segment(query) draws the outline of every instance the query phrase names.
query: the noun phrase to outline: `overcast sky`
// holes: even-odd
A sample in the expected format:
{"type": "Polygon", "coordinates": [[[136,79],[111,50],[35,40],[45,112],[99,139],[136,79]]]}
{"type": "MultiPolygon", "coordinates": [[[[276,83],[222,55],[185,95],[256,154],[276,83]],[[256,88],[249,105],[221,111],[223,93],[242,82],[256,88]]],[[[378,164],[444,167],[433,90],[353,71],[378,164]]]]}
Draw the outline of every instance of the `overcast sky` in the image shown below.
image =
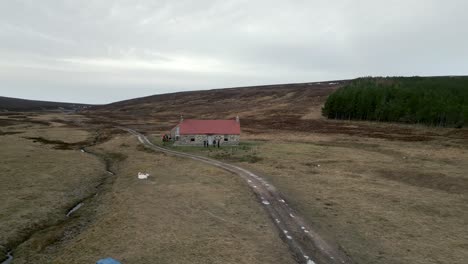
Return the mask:
{"type": "Polygon", "coordinates": [[[468,75],[468,0],[288,0],[280,1],[244,0],[194,1],[177,0],[167,1],[145,0],[95,0],[91,1],[53,0],[0,0],[0,96],[6,96],[48,100],[93,103],[105,103],[147,95],[187,90],[280,83],[317,81],[375,75],[468,75]]]}

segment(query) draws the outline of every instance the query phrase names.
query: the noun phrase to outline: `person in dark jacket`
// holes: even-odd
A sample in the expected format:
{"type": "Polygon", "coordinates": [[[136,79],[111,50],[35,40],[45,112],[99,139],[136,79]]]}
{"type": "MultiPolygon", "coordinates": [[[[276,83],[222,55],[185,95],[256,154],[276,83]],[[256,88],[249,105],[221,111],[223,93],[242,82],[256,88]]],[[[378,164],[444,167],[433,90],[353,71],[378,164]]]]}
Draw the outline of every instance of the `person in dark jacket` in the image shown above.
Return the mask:
{"type": "Polygon", "coordinates": [[[217,143],[217,147],[220,148],[220,140],[218,139],[217,143]]]}

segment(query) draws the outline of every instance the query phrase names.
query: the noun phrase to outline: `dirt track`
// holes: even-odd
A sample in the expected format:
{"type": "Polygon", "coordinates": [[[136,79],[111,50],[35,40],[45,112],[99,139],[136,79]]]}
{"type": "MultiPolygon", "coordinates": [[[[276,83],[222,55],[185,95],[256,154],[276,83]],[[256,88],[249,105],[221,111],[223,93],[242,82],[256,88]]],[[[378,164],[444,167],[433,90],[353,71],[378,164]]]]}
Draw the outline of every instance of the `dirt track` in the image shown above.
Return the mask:
{"type": "Polygon", "coordinates": [[[325,241],[294,211],[282,197],[275,187],[268,183],[261,177],[247,170],[240,167],[208,158],[191,154],[170,150],[154,145],[143,135],[134,130],[127,128],[121,128],[136,136],[140,142],[149,148],[176,156],[185,157],[212,165],[238,175],[246,181],[256,195],[277,228],[281,237],[288,245],[291,251],[298,263],[317,264],[353,263],[352,261],[338,246],[325,241]]]}

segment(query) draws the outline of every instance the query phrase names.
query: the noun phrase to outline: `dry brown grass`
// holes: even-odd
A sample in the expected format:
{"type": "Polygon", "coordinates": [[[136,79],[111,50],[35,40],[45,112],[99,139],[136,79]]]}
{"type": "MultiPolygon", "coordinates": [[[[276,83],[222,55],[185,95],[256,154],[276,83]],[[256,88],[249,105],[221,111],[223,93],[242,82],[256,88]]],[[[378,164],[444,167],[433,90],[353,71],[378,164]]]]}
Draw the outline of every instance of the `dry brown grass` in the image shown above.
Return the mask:
{"type": "MultiPolygon", "coordinates": [[[[177,123],[181,113],[187,118],[229,118],[240,114],[242,130],[242,140],[255,140],[259,145],[258,161],[252,164],[243,164],[269,176],[271,181],[290,198],[291,202],[325,233],[335,238],[360,263],[461,263],[468,258],[466,249],[468,236],[463,223],[468,222],[466,202],[468,167],[467,169],[468,129],[444,129],[411,125],[329,120],[321,118],[320,109],[329,94],[339,86],[301,84],[266,87],[243,88],[170,94],[131,100],[94,109],[89,115],[104,120],[122,123],[138,130],[155,134],[165,132],[177,123]]],[[[226,158],[234,162],[233,156],[202,153],[213,157],[226,158]]]]}
{"type": "Polygon", "coordinates": [[[91,194],[97,184],[104,175],[104,166],[98,159],[79,151],[63,150],[58,150],[49,145],[23,138],[28,135],[43,135],[49,138],[58,138],[72,142],[80,141],[88,136],[88,132],[68,128],[54,129],[42,125],[26,123],[1,128],[6,132],[0,136],[0,192],[2,199],[0,206],[0,258],[3,258],[5,251],[14,247],[38,230],[56,224],[64,219],[67,210],[78,201],[91,194]]]}
{"type": "MultiPolygon", "coordinates": [[[[338,86],[305,85],[307,84],[264,88],[251,88],[170,94],[138,99],[106,106],[88,114],[99,118],[119,122],[141,131],[158,134],[171,128],[177,123],[180,113],[187,118],[228,118],[240,114],[243,140],[253,140],[260,144],[257,162],[248,165],[269,177],[295,204],[297,209],[301,211],[324,232],[335,238],[361,263],[460,263],[466,257],[467,234],[461,223],[468,221],[466,213],[467,169],[468,129],[452,129],[434,128],[412,125],[366,122],[326,120],[319,115],[327,96],[338,86]]],[[[233,162],[243,159],[220,153],[202,153],[216,158],[225,158],[233,162]]]]}
{"type": "Polygon", "coordinates": [[[148,130],[166,131],[174,126],[179,120],[181,113],[186,118],[210,119],[223,118],[234,118],[239,114],[247,128],[249,123],[254,123],[259,120],[263,120],[263,125],[268,124],[279,117],[287,115],[289,119],[300,120],[303,115],[310,116],[311,108],[317,109],[321,107],[327,95],[341,85],[316,84],[303,84],[277,85],[259,87],[210,90],[159,95],[125,101],[94,108],[86,112],[86,114],[102,122],[118,122],[126,126],[148,130]]]}
{"type": "Polygon", "coordinates": [[[293,263],[285,245],[281,241],[268,217],[242,180],[218,169],[185,159],[139,150],[137,140],[129,136],[119,136],[92,149],[102,153],[118,151],[129,157],[112,168],[117,172],[114,182],[107,191],[96,197],[95,214],[91,223],[75,237],[50,247],[44,251],[33,253],[26,244],[21,250],[26,253],[16,259],[17,263],[27,263],[34,259],[38,263],[93,263],[100,258],[111,256],[126,263],[293,263]],[[148,180],[138,180],[136,176],[139,171],[149,172],[151,176],[148,180]]]}
{"type": "MultiPolygon", "coordinates": [[[[287,197],[289,202],[328,239],[339,243],[357,263],[464,263],[468,256],[466,223],[468,219],[468,152],[466,140],[443,137],[428,141],[412,142],[335,134],[330,135],[299,132],[290,133],[270,130],[263,133],[243,133],[241,147],[211,149],[188,147],[175,147],[180,151],[186,151],[234,162],[255,152],[256,162],[243,162],[239,164],[265,176],[287,197]]],[[[420,133],[444,133],[443,129],[414,127],[420,133]]],[[[343,122],[342,126],[353,126],[355,122],[343,122]]],[[[160,137],[154,135],[153,140],[157,141],[160,137]]]]}
{"type": "Polygon", "coordinates": [[[1,255],[8,249],[14,248],[14,263],[93,263],[100,258],[111,256],[129,263],[294,263],[285,244],[281,241],[268,217],[242,180],[220,170],[188,160],[172,157],[142,149],[136,139],[127,135],[121,135],[110,129],[100,130],[101,140],[96,146],[86,148],[98,156],[83,153],[77,149],[58,150],[62,145],[91,144],[96,133],[79,129],[75,126],[84,120],[78,116],[50,114],[34,114],[25,118],[24,122],[2,127],[0,142],[2,146],[0,168],[4,173],[0,175],[0,193],[8,199],[2,205],[0,219],[1,255]],[[69,218],[64,216],[72,206],[85,198],[84,206],[69,218]],[[150,172],[151,178],[146,181],[137,180],[136,174],[140,171],[150,172]],[[105,162],[118,176],[109,176],[105,171],[105,162]],[[45,122],[47,126],[29,120],[45,122]],[[92,196],[97,190],[98,196],[92,196]]]}
{"type": "MultiPolygon", "coordinates": [[[[242,140],[252,141],[248,150],[226,157],[215,151],[203,154],[238,162],[253,149],[257,158],[255,163],[239,162],[244,166],[264,175],[287,197],[288,202],[324,235],[338,242],[357,263],[463,263],[468,258],[467,241],[468,145],[466,130],[428,128],[416,126],[359,122],[329,121],[315,118],[312,107],[297,115],[272,113],[270,106],[262,106],[264,116],[254,116],[243,121],[245,125],[242,140]]],[[[112,256],[128,263],[288,263],[292,261],[268,219],[242,181],[217,169],[186,160],[148,152],[138,148],[135,139],[107,131],[103,137],[113,139],[93,149],[112,159],[112,153],[120,153],[120,161],[112,163],[118,175],[95,199],[77,213],[79,217],[59,228],[45,231],[18,249],[16,263],[91,263],[101,257],[112,256]],[[147,182],[135,179],[138,171],[149,171],[152,176],[147,182]]],[[[40,172],[38,178],[23,177],[22,182],[12,183],[0,190],[17,211],[32,210],[21,218],[31,221],[37,213],[40,217],[44,212],[29,208],[32,202],[42,198],[35,196],[14,200],[22,192],[12,192],[20,186],[26,191],[46,193],[49,204],[44,209],[53,211],[72,200],[60,194],[82,183],[74,171],[91,177],[83,180],[93,182],[93,173],[80,170],[92,170],[66,160],[102,164],[92,157],[80,161],[81,153],[54,150],[52,145],[45,145],[22,138],[37,135],[50,140],[58,139],[78,142],[86,137],[82,132],[69,132],[74,138],[61,134],[73,129],[75,117],[62,116],[33,116],[22,122],[1,119],[1,139],[11,146],[1,152],[9,168],[18,176],[22,165],[27,170],[40,172]],[[56,160],[73,172],[58,184],[46,175],[56,172],[51,165],[56,160]],[[23,154],[31,150],[36,163],[22,164],[23,154]],[[50,131],[35,121],[50,125],[50,131]],[[54,199],[63,199],[62,203],[50,203],[54,199]],[[24,152],[13,150],[15,144],[24,152]]],[[[176,116],[175,112],[165,112],[149,103],[139,116],[132,112],[108,113],[107,119],[117,124],[123,116],[125,124],[149,133],[159,133],[172,124],[164,114],[176,116]]],[[[298,94],[290,92],[280,96],[257,95],[264,104],[289,98],[298,98],[298,94]]],[[[205,98],[191,102],[202,106],[197,111],[212,113],[203,107],[205,98]]],[[[99,121],[87,119],[86,124],[102,128],[99,121]]],[[[3,209],[0,221],[15,214],[3,209]]],[[[3,182],[12,180],[1,174],[3,182]]]]}
{"type": "Polygon", "coordinates": [[[443,140],[437,141],[408,143],[401,141],[334,135],[310,134],[298,133],[294,136],[280,132],[275,134],[249,135],[250,140],[258,139],[258,155],[263,159],[253,164],[241,164],[265,175],[312,224],[331,239],[335,240],[359,263],[443,263],[460,264],[465,263],[468,256],[466,223],[468,219],[468,201],[466,195],[468,191],[468,152],[464,141],[443,140]]]}

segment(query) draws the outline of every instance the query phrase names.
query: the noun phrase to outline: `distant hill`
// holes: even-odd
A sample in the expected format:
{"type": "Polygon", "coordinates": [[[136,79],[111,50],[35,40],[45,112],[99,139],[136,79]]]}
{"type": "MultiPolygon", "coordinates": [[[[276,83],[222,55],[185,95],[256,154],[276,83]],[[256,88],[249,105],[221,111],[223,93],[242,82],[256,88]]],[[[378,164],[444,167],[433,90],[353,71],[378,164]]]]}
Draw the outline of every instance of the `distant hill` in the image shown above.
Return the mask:
{"type": "Polygon", "coordinates": [[[90,108],[87,113],[96,117],[105,116],[105,120],[125,120],[127,124],[136,124],[157,126],[162,130],[168,129],[179,121],[181,114],[184,118],[207,119],[219,119],[234,118],[239,114],[244,129],[251,127],[283,127],[288,125],[293,126],[292,122],[320,118],[320,110],[328,95],[349,81],[336,81],[258,86],[220,89],[172,93],[138,98],[90,108]]]}
{"type": "Polygon", "coordinates": [[[59,110],[65,111],[85,109],[91,105],[82,104],[68,103],[56,102],[42,101],[22,99],[16,98],[4,97],[0,96],[0,112],[3,111],[41,111],[45,110],[49,111],[54,110],[61,111],[59,110]]]}
{"type": "MultiPolygon", "coordinates": [[[[296,132],[305,132],[354,135],[410,141],[432,140],[440,134],[416,127],[389,125],[383,123],[359,122],[352,123],[327,119],[323,117],[321,111],[328,97],[340,88],[352,82],[352,80],[334,81],[244,87],[184,92],[156,95],[128,100],[88,108],[81,112],[89,116],[94,123],[125,126],[152,133],[166,132],[179,122],[181,114],[184,118],[207,119],[223,119],[234,118],[239,115],[241,122],[241,128],[243,135],[250,133],[260,134],[264,132],[281,131],[294,138],[296,132]]],[[[462,129],[457,131],[441,130],[440,135],[456,138],[468,138],[468,130],[462,129]]]]}

